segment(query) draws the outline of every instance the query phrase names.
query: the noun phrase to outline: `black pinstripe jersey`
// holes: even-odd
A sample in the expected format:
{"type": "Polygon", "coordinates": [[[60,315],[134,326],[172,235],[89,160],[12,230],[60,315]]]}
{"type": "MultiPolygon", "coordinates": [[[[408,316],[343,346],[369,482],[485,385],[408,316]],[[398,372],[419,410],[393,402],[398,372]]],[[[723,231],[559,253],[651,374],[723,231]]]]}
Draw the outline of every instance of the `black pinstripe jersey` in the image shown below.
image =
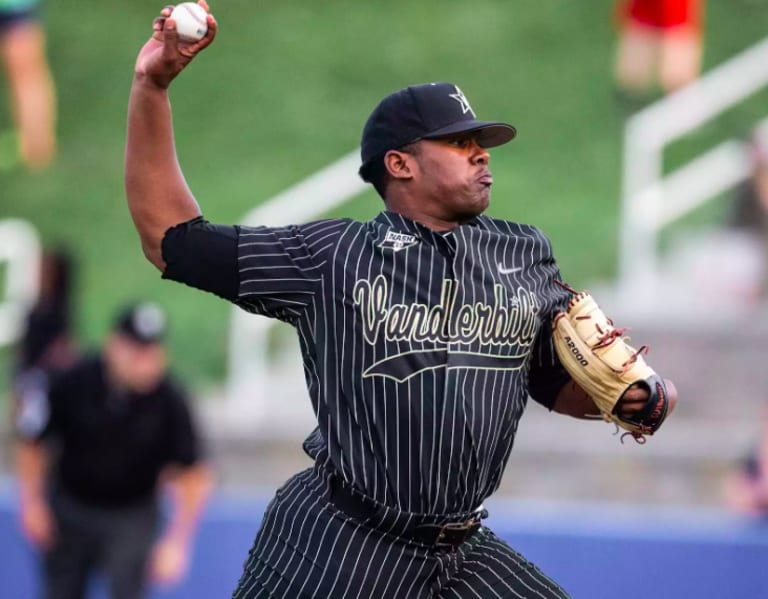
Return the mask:
{"type": "Polygon", "coordinates": [[[565,306],[569,294],[553,282],[560,276],[547,238],[535,227],[480,216],[448,233],[437,233],[396,213],[384,212],[368,223],[339,219],[286,227],[237,228],[239,286],[235,302],[247,310],[287,321],[298,330],[307,385],[319,425],[305,442],[305,450],[318,462],[334,469],[375,500],[410,512],[437,514],[466,512],[475,508],[498,487],[528,395],[548,406],[569,378],[556,357],[551,340],[552,312],[565,306]]]}

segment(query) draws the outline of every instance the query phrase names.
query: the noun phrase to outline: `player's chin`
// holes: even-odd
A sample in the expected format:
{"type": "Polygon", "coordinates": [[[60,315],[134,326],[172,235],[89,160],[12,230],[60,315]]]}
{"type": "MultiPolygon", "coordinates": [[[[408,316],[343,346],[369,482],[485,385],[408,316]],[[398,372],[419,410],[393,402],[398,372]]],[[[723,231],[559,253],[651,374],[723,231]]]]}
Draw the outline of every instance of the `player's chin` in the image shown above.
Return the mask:
{"type": "Polygon", "coordinates": [[[478,202],[473,204],[470,206],[466,205],[456,212],[456,220],[459,222],[466,222],[480,215],[488,208],[489,204],[488,202],[478,202]]]}
{"type": "Polygon", "coordinates": [[[482,187],[477,195],[475,203],[476,215],[478,215],[485,211],[490,205],[491,195],[491,189],[490,185],[482,187]]]}
{"type": "Polygon", "coordinates": [[[484,190],[473,189],[468,193],[462,194],[460,200],[451,206],[454,218],[460,222],[464,222],[482,214],[490,206],[490,189],[484,190]]]}

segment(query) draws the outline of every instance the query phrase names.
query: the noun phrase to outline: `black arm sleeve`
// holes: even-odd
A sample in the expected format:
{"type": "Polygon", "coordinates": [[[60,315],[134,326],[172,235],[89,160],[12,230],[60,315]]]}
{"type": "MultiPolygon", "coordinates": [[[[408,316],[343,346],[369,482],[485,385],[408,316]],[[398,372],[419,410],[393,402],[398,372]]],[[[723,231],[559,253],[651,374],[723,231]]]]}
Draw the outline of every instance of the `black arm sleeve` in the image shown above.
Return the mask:
{"type": "Polygon", "coordinates": [[[238,227],[211,224],[200,216],[170,228],[166,232],[162,242],[162,255],[166,265],[163,278],[181,282],[193,287],[211,292],[230,301],[237,300],[239,288],[238,257],[238,227]]]}

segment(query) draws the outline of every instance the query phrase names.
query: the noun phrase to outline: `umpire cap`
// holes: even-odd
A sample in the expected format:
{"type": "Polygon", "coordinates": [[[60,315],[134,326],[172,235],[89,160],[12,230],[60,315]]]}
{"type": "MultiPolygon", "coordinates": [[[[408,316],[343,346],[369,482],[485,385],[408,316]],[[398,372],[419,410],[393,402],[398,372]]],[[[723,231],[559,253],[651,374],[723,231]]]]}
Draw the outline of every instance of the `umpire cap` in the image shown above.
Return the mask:
{"type": "Polygon", "coordinates": [[[399,90],[387,96],[378,104],[369,117],[362,131],[360,175],[366,180],[366,171],[372,162],[384,156],[386,152],[423,139],[434,139],[469,132],[477,132],[479,145],[486,148],[498,146],[513,140],[517,130],[511,125],[501,122],[477,120],[471,105],[459,87],[450,83],[439,82],[416,85],[399,90]]]}
{"type": "Polygon", "coordinates": [[[139,344],[148,345],[162,342],[167,332],[167,324],[165,313],[157,304],[149,302],[143,302],[125,306],[119,313],[115,320],[113,330],[139,344]]]}

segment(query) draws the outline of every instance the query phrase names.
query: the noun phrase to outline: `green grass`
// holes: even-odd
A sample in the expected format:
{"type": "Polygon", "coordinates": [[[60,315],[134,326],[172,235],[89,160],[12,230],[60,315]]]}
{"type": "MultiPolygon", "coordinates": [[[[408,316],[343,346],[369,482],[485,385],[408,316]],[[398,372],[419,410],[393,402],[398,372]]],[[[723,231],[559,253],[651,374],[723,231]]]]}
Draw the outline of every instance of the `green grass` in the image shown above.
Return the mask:
{"type": "MultiPolygon", "coordinates": [[[[540,225],[552,238],[564,275],[575,284],[611,276],[616,268],[618,201],[622,125],[628,113],[614,101],[611,74],[615,35],[609,3],[554,0],[523,2],[438,0],[375,2],[297,0],[281,3],[239,0],[211,1],[221,27],[219,39],[175,84],[172,92],[179,156],[189,182],[210,220],[234,224],[251,208],[355,147],[366,115],[384,94],[411,83],[446,79],[461,84],[481,118],[507,119],[519,128],[518,140],[494,153],[492,164],[496,178],[491,214],[540,225]]],[[[52,169],[35,177],[18,170],[0,173],[0,215],[30,219],[48,243],[68,243],[80,259],[78,330],[84,344],[99,341],[116,306],[133,297],[155,298],[170,310],[173,324],[172,347],[178,371],[197,383],[214,383],[223,373],[228,306],[215,298],[162,280],[141,255],[124,201],[122,177],[125,115],[134,57],[150,31],[151,22],[162,3],[138,0],[129,5],[91,0],[70,3],[49,2],[46,15],[50,53],[60,101],[60,158],[52,169]]],[[[706,67],[716,64],[766,35],[764,5],[746,0],[709,0],[706,24],[706,67]]],[[[671,147],[667,164],[673,166],[701,148],[745,130],[764,110],[765,94],[728,112],[701,132],[671,147]]],[[[367,193],[334,212],[367,219],[381,208],[376,195],[367,193]]],[[[0,133],[10,127],[5,103],[0,105],[0,133]]]]}

